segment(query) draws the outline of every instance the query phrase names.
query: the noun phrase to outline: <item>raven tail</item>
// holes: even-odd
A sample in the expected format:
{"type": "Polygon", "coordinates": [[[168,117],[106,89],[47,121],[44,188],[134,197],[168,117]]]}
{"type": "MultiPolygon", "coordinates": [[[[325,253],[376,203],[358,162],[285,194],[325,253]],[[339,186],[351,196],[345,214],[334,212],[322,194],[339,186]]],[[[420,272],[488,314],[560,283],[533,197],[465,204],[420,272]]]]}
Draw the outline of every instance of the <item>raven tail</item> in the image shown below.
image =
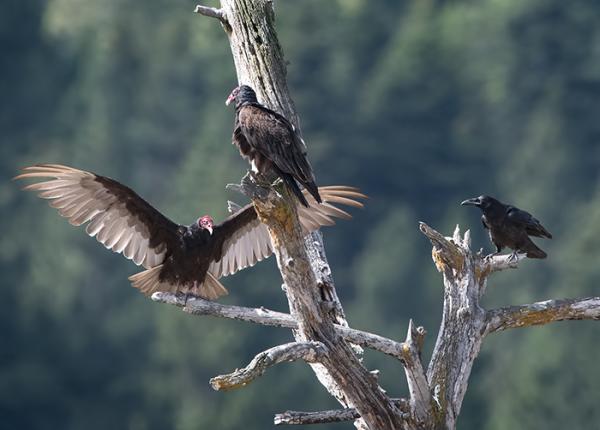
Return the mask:
{"type": "Polygon", "coordinates": [[[528,258],[544,259],[548,256],[547,255],[544,251],[532,243],[532,246],[527,250],[527,254],[526,254],[528,258]]]}

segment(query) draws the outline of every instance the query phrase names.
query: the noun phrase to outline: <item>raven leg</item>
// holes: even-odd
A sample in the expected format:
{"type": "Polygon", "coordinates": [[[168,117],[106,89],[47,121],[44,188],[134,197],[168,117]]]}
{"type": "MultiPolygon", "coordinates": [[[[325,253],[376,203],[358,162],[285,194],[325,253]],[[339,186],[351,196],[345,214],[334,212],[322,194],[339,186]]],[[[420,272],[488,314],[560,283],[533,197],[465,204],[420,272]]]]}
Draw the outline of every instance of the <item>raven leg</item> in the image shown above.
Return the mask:
{"type": "Polygon", "coordinates": [[[494,244],[496,248],[496,252],[489,254],[484,257],[486,259],[490,259],[497,255],[501,253],[502,249],[502,247],[496,244],[494,244]]]}
{"type": "Polygon", "coordinates": [[[518,251],[516,250],[514,250],[510,255],[507,261],[510,263],[518,261],[518,251]]]}
{"type": "Polygon", "coordinates": [[[493,252],[495,253],[491,253],[485,256],[484,259],[490,259],[494,257],[500,253],[498,252],[493,252]]]}

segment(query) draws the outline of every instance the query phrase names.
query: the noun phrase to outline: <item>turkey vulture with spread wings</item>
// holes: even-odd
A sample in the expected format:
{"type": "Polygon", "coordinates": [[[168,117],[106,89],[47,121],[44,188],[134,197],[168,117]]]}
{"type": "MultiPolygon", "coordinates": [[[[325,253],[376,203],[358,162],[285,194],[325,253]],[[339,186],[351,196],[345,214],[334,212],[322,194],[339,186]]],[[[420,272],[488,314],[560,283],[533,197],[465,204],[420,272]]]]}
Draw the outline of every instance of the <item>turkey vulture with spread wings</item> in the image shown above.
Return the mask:
{"type": "MultiPolygon", "coordinates": [[[[211,216],[205,215],[189,226],[175,224],[129,188],[112,179],[74,168],[53,164],[42,164],[24,168],[15,179],[44,179],[26,186],[25,190],[36,191],[40,197],[50,200],[49,204],[73,225],[77,226],[87,223],[86,232],[112,251],[120,253],[147,269],[130,277],[131,285],[148,295],[158,291],[187,293],[211,300],[228,293],[218,279],[255,264],[271,255],[273,251],[267,227],[259,221],[254,208],[251,204],[239,208],[219,224],[214,224],[211,216]]],[[[307,194],[308,207],[298,206],[298,214],[303,230],[307,233],[326,225],[334,225],[334,218],[350,219],[349,214],[333,205],[335,203],[362,208],[362,204],[354,199],[366,198],[356,188],[341,186],[321,187],[323,203],[318,203],[307,194]]]]}
{"type": "Polygon", "coordinates": [[[236,117],[232,141],[238,148],[242,156],[250,161],[255,171],[263,174],[273,170],[286,184],[304,206],[309,207],[308,203],[297,182],[304,186],[317,202],[321,202],[319,191],[315,183],[315,177],[307,157],[305,144],[291,123],[283,116],[259,103],[253,89],[245,84],[235,88],[228,97],[226,103],[228,105],[235,100],[236,117]]]}
{"type": "Polygon", "coordinates": [[[483,213],[481,218],[484,228],[489,230],[490,239],[496,247],[496,254],[501,252],[504,247],[508,247],[514,251],[510,259],[515,259],[517,253],[526,253],[527,257],[532,258],[538,258],[542,259],[547,257],[546,253],[538,247],[534,243],[528,236],[552,238],[551,233],[543,227],[541,223],[534,217],[530,213],[510,205],[507,205],[490,196],[483,195],[481,196],[463,201],[460,205],[469,205],[479,207],[483,213]]]}

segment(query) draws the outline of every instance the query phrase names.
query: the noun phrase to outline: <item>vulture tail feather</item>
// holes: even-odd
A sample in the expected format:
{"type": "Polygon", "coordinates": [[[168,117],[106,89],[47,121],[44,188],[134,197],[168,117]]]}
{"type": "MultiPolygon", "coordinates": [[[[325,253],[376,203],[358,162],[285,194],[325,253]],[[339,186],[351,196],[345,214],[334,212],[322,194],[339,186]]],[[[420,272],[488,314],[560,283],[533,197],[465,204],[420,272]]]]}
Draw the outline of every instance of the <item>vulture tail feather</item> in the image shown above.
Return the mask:
{"type": "Polygon", "coordinates": [[[200,286],[195,288],[191,290],[192,294],[198,295],[198,296],[208,300],[214,300],[220,297],[228,294],[227,289],[220,283],[216,277],[209,272],[207,272],[204,282],[200,286]]]}
{"type": "Polygon", "coordinates": [[[169,292],[173,293],[177,291],[177,286],[160,280],[160,273],[163,266],[162,264],[135,274],[129,277],[132,287],[139,289],[144,295],[149,296],[156,292],[169,292]]]}
{"type": "Polygon", "coordinates": [[[229,293],[225,287],[208,271],[205,279],[202,284],[195,283],[188,285],[179,285],[166,281],[160,279],[160,275],[163,264],[157,266],[130,276],[129,279],[133,287],[138,289],[144,294],[149,296],[156,292],[165,292],[174,293],[179,292],[188,293],[209,300],[214,300],[229,293]]]}

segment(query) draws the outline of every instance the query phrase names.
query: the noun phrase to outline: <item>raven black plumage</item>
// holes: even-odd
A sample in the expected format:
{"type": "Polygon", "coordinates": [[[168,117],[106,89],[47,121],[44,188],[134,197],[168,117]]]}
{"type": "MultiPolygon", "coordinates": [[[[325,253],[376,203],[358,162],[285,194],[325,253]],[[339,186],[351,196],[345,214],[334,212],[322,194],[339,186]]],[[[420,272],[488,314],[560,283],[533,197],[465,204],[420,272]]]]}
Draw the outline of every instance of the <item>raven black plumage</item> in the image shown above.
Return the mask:
{"type": "MultiPolygon", "coordinates": [[[[130,277],[133,286],[148,295],[158,291],[190,293],[206,299],[215,299],[227,293],[225,288],[217,279],[232,274],[270,256],[273,251],[267,227],[261,223],[253,206],[247,205],[237,210],[219,224],[213,224],[212,217],[205,215],[189,226],[175,224],[129,188],[112,179],[81,170],[54,164],[43,164],[25,168],[15,179],[44,179],[40,182],[27,185],[24,189],[38,192],[40,197],[50,200],[50,204],[73,225],[78,226],[87,223],[86,232],[103,244],[107,248],[122,254],[147,269],[130,277]]],[[[299,219],[305,234],[324,225],[334,225],[334,218],[351,218],[348,213],[336,207],[332,202],[361,208],[363,204],[353,199],[366,197],[353,187],[333,186],[320,188],[325,202],[319,204],[310,195],[305,196],[309,207],[298,206],[299,219]]]]}
{"type": "Polygon", "coordinates": [[[496,253],[500,253],[505,246],[513,250],[513,258],[518,253],[526,253],[527,257],[532,258],[546,258],[547,254],[532,242],[529,236],[552,238],[551,233],[542,226],[540,222],[529,213],[513,206],[504,204],[490,196],[484,195],[463,201],[460,205],[472,205],[480,208],[483,214],[481,219],[484,227],[489,230],[489,235],[492,242],[496,247],[496,253]]]}
{"type": "Polygon", "coordinates": [[[298,134],[294,127],[285,117],[261,104],[257,100],[256,94],[250,86],[242,85],[235,88],[229,96],[226,105],[235,100],[236,117],[232,141],[239,149],[241,155],[252,163],[254,170],[262,174],[272,170],[283,180],[304,206],[309,206],[296,181],[306,188],[318,203],[321,200],[312,168],[307,158],[305,143],[298,134]]]}

